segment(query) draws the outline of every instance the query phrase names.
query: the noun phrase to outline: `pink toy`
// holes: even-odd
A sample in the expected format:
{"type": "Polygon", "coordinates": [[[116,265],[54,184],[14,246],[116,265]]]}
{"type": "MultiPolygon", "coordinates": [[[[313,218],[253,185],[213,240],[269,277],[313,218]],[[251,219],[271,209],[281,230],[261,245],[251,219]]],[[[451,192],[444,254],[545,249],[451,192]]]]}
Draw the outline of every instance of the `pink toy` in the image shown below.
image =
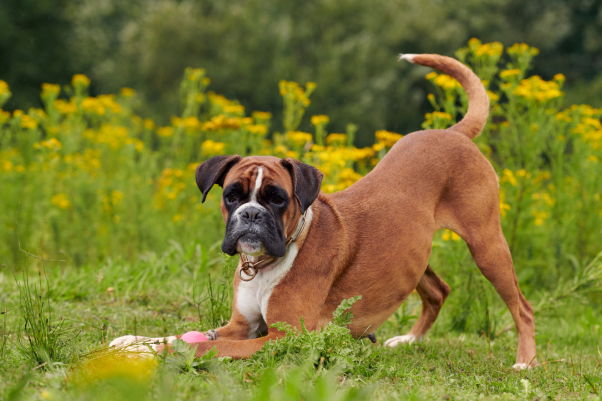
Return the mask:
{"type": "Polygon", "coordinates": [[[182,334],[181,340],[185,341],[187,343],[195,343],[199,342],[208,341],[207,337],[202,333],[197,331],[190,331],[192,332],[188,332],[183,335],[182,334]]]}

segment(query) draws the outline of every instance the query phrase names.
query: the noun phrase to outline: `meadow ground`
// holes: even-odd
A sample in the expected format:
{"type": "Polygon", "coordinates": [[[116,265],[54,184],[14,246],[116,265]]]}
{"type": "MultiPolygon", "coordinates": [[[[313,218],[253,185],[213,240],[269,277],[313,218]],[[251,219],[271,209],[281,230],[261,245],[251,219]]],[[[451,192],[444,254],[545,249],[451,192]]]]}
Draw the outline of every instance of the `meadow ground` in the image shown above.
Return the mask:
{"type": "MultiPolygon", "coordinates": [[[[206,90],[210,82],[202,69],[186,69],[180,90],[181,114],[162,127],[135,114],[136,92],[124,87],[118,95],[88,96],[89,78],[77,74],[68,86],[43,84],[41,96],[45,108],[0,113],[0,400],[35,399],[81,400],[294,399],[314,400],[381,399],[570,398],[599,399],[602,388],[600,337],[602,322],[602,167],[602,110],[586,105],[563,105],[562,73],[548,80],[526,74],[537,49],[519,43],[505,50],[500,43],[482,43],[474,38],[455,55],[473,68],[487,89],[491,102],[490,121],[475,142],[500,176],[500,215],[522,292],[535,308],[538,367],[529,371],[513,372],[517,339],[508,310],[475,265],[462,239],[448,229],[434,234],[430,265],[453,288],[438,320],[422,342],[391,349],[380,346],[387,338],[408,332],[422,308],[415,294],[376,332],[378,343],[352,340],[346,327],[350,302],[345,301],[331,324],[320,333],[292,332],[278,342],[269,343],[249,360],[234,361],[211,354],[199,359],[181,344],[175,344],[176,355],[155,360],[136,358],[106,347],[113,338],[128,334],[163,336],[219,327],[229,319],[232,300],[232,278],[237,260],[218,253],[224,226],[219,209],[221,190],[215,187],[202,204],[193,176],[197,164],[217,154],[292,156],[324,172],[323,191],[330,193],[348,188],[371,170],[403,135],[383,130],[376,132],[374,145],[363,148],[354,147],[355,124],[348,124],[346,133],[328,133],[328,116],[311,116],[312,133],[298,131],[316,85],[279,82],[284,107],[282,124],[273,121],[271,112],[248,112],[237,102],[206,90]]],[[[435,111],[426,115],[423,128],[448,128],[466,111],[466,94],[454,78],[424,69],[436,92],[427,96],[435,111]]],[[[0,107],[11,97],[9,86],[0,79],[0,107]]]]}
{"type": "MultiPolygon", "coordinates": [[[[155,399],[160,400],[227,399],[303,399],[307,400],[356,399],[472,399],[483,398],[524,399],[599,399],[598,393],[602,387],[600,344],[600,306],[584,304],[570,297],[536,314],[539,368],[517,372],[512,369],[516,348],[516,335],[510,324],[509,314],[488,285],[483,284],[475,267],[459,272],[457,268],[436,269],[452,286],[452,292],[435,325],[424,341],[391,349],[380,345],[389,337],[408,331],[420,310],[420,300],[415,295],[376,332],[378,343],[351,340],[344,331],[332,332],[325,342],[350,343],[335,349],[325,349],[317,336],[288,337],[299,348],[294,350],[273,348],[246,361],[221,360],[187,361],[184,354],[178,360],[162,361],[157,365],[108,354],[102,349],[115,337],[127,334],[161,336],[214,327],[227,318],[231,294],[227,278],[232,272],[232,262],[194,245],[185,250],[176,243],[162,255],[147,253],[134,262],[114,261],[76,268],[45,262],[46,281],[42,280],[43,302],[50,296],[53,325],[62,320],[64,328],[56,345],[61,353],[43,366],[45,357],[32,361],[31,349],[26,340],[21,314],[28,310],[14,309],[5,314],[2,324],[14,329],[1,341],[0,400],[155,399]],[[471,276],[475,283],[471,290],[474,296],[454,289],[453,283],[471,276]],[[489,336],[476,332],[481,328],[492,331],[489,336]],[[352,355],[347,361],[340,355],[352,355]]],[[[0,290],[3,305],[20,305],[20,292],[10,268],[3,266],[0,277],[0,290]]],[[[464,244],[457,242],[434,248],[433,260],[452,262],[468,256],[464,244]]],[[[39,260],[29,257],[30,287],[38,286],[39,260]]],[[[39,330],[40,335],[50,338],[49,333],[39,330]]],[[[536,308],[541,308],[535,299],[530,299],[536,308]]],[[[42,322],[48,315],[47,309],[41,316],[42,322]]]]}

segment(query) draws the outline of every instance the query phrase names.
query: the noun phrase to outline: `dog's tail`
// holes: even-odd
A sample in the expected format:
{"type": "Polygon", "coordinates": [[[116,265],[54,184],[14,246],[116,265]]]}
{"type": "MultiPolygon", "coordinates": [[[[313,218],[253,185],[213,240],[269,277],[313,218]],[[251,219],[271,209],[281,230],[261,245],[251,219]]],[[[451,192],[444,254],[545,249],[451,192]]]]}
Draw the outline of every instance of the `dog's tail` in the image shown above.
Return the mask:
{"type": "Polygon", "coordinates": [[[486,124],[489,112],[489,98],[485,89],[480,80],[472,70],[457,60],[449,57],[433,54],[401,54],[399,60],[404,59],[412,63],[431,67],[447,74],[456,79],[461,85],[467,94],[469,103],[467,112],[462,120],[448,129],[462,133],[472,139],[478,136],[486,124]]]}

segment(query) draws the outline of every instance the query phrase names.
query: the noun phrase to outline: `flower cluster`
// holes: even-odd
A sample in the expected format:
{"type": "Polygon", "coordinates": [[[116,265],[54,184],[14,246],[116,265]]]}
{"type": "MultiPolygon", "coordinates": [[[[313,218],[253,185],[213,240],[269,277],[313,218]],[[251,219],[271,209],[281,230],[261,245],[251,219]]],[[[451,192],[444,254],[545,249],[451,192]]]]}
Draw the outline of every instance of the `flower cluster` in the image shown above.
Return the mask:
{"type": "Polygon", "coordinates": [[[523,79],[517,87],[513,89],[513,94],[526,100],[539,102],[541,103],[545,103],[564,96],[564,93],[559,89],[561,88],[560,81],[544,81],[538,76],[533,76],[527,79],[523,79]]]}
{"type": "MultiPolygon", "coordinates": [[[[43,227],[45,238],[56,238],[54,249],[76,248],[80,244],[80,253],[85,255],[96,246],[99,252],[132,251],[125,244],[139,244],[143,250],[179,235],[205,235],[203,241],[214,242],[218,231],[220,193],[217,188],[208,195],[206,204],[201,204],[194,178],[195,166],[213,156],[228,154],[292,157],[319,168],[324,175],[322,190],[330,193],[348,188],[369,172],[403,136],[386,130],[376,131],[373,145],[362,148],[354,146],[356,127],[352,123],[338,133],[326,132],[331,119],[322,113],[310,117],[312,132],[303,132],[299,128],[316,85],[281,81],[279,86],[284,108],[282,123],[272,124],[272,113],[259,111],[249,112],[238,102],[205,90],[210,82],[203,70],[189,68],[185,71],[180,92],[182,112],[162,127],[133,113],[134,88],[122,88],[118,95],[88,96],[89,79],[83,75],[74,75],[69,88],[45,82],[41,89],[44,109],[15,110],[12,114],[0,109],[0,183],[3,189],[0,208],[7,211],[27,194],[28,207],[40,215],[39,221],[48,221],[61,236],[43,227]],[[153,233],[141,221],[174,222],[153,233]],[[279,133],[273,126],[285,128],[279,133]]],[[[560,109],[564,76],[558,74],[550,82],[526,74],[537,49],[520,43],[507,49],[509,61],[501,72],[497,64],[504,50],[500,43],[484,43],[473,38],[457,55],[475,70],[486,87],[492,103],[492,119],[475,143],[492,162],[500,176],[499,210],[504,228],[510,239],[531,235],[546,236],[551,224],[572,224],[576,232],[599,232],[602,214],[599,166],[602,155],[602,110],[583,105],[560,109]],[[578,213],[568,206],[571,200],[578,213]]],[[[424,129],[443,129],[450,126],[466,112],[466,98],[457,81],[448,75],[431,72],[426,76],[434,85],[435,93],[427,97],[434,110],[425,115],[424,129]]],[[[0,80],[0,108],[11,95],[8,85],[0,80]]],[[[457,234],[448,230],[441,233],[443,241],[460,241],[457,234]]],[[[5,244],[0,243],[0,252],[10,252],[5,244]]],[[[0,221],[0,231],[9,226],[0,221]]],[[[32,243],[35,237],[23,239],[32,243]]]]}

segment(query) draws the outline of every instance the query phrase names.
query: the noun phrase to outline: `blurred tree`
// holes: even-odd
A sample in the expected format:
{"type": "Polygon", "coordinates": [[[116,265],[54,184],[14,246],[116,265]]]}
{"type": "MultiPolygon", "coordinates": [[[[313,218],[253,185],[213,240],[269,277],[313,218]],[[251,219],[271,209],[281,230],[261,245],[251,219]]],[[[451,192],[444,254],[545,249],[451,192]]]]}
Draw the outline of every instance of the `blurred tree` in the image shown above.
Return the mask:
{"type": "MultiPolygon", "coordinates": [[[[585,94],[594,105],[602,103],[602,95],[588,86],[600,70],[602,42],[597,40],[601,25],[600,0],[446,0],[371,0],[292,0],[283,2],[272,0],[132,0],[128,1],[106,0],[53,1],[26,1],[6,0],[0,7],[0,28],[0,77],[9,80],[15,94],[15,107],[30,105],[30,95],[20,95],[46,81],[65,82],[74,71],[90,74],[96,93],[114,92],[123,85],[133,87],[140,93],[143,112],[161,121],[178,112],[177,86],[185,66],[204,67],[212,81],[210,89],[241,101],[249,110],[279,110],[281,101],[276,88],[278,80],[315,81],[318,85],[308,113],[328,114],[331,118],[330,132],[342,132],[348,122],[359,125],[357,144],[371,143],[374,130],[383,128],[403,133],[418,129],[428,105],[424,98],[431,86],[422,78],[427,69],[410,68],[395,61],[398,52],[432,52],[450,55],[473,36],[485,41],[500,41],[506,45],[522,42],[541,48],[534,72],[548,78],[561,71],[572,81],[583,82],[567,99],[574,100],[585,94]],[[34,38],[33,44],[22,44],[27,37],[34,38]]],[[[310,130],[307,120],[300,128],[310,130]]]]}
{"type": "Polygon", "coordinates": [[[75,70],[71,66],[71,58],[70,49],[65,47],[65,41],[70,32],[71,23],[66,17],[64,10],[68,0],[2,0],[0,4],[0,78],[8,82],[12,89],[13,95],[10,102],[6,107],[10,109],[37,106],[42,106],[39,98],[41,82],[54,82],[67,83],[75,70]]]}

